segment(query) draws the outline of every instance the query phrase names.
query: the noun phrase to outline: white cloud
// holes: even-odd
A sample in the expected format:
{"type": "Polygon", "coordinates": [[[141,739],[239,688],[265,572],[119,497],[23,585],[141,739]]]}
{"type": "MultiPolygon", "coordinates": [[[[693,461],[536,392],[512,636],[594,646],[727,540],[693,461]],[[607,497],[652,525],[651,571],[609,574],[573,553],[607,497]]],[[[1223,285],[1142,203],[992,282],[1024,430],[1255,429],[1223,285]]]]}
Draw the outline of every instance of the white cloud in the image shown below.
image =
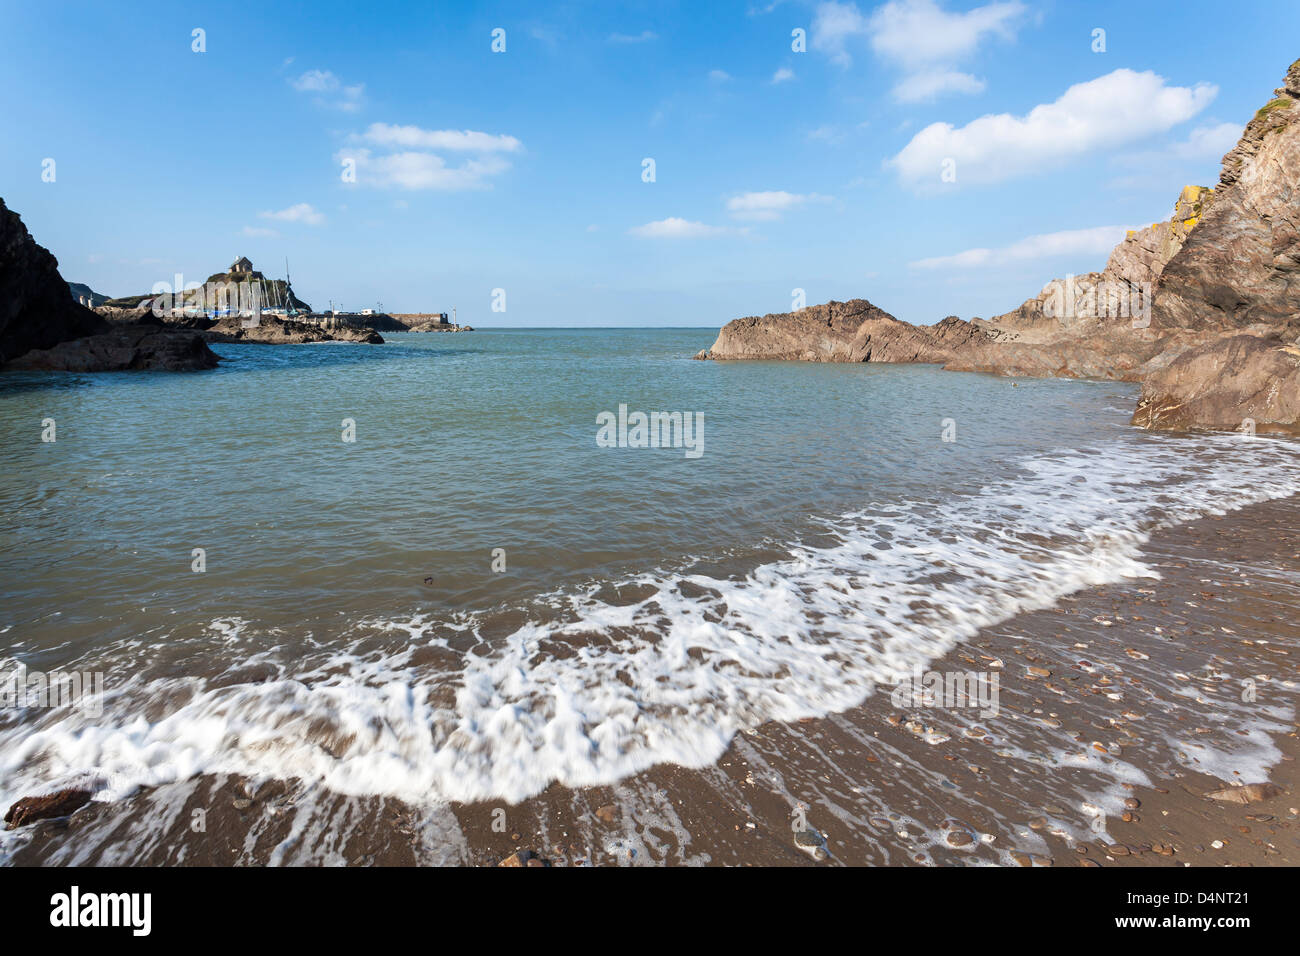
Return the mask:
{"type": "Polygon", "coordinates": [[[608,38],[610,42],[620,44],[637,44],[652,41],[658,39],[658,35],[654,32],[649,30],[645,30],[638,34],[633,35],[617,33],[612,33],[608,38]]]}
{"type": "Polygon", "coordinates": [[[1138,188],[1168,183],[1170,177],[1189,164],[1218,163],[1239,141],[1243,128],[1240,124],[1221,123],[1196,127],[1182,140],[1171,142],[1156,148],[1130,151],[1114,157],[1114,164],[1118,167],[1136,170],[1136,175],[1125,175],[1110,184],[1122,188],[1138,188]]]}
{"type": "Polygon", "coordinates": [[[940,69],[932,71],[916,73],[906,77],[895,86],[893,92],[896,100],[905,103],[929,102],[946,93],[979,94],[986,88],[985,82],[967,73],[940,69]]]}
{"type": "Polygon", "coordinates": [[[709,72],[708,77],[712,82],[725,82],[730,80],[731,76],[725,71],[718,69],[714,69],[709,72]]]}
{"type": "Polygon", "coordinates": [[[513,136],[470,130],[429,130],[417,126],[373,123],[362,133],[351,137],[353,143],[371,145],[350,147],[336,154],[336,161],[351,160],[355,162],[358,183],[383,188],[454,191],[489,188],[491,178],[510,169],[510,163],[499,154],[520,152],[523,148],[521,142],[513,136]],[[452,164],[432,150],[477,154],[457,164],[452,164]],[[381,151],[373,151],[369,146],[382,147],[381,151]]]}
{"type": "Polygon", "coordinates": [[[1120,69],[1096,79],[1073,86],[1054,102],[1040,105],[1021,118],[1007,113],[983,116],[960,128],[947,123],[934,123],[919,132],[886,166],[895,169],[901,181],[908,185],[939,184],[946,163],[952,161],[957,184],[995,182],[1041,169],[1098,149],[1113,149],[1166,130],[1200,113],[1217,96],[1217,87],[1202,83],[1192,88],[1170,86],[1156,73],[1120,69]]]}
{"type": "Polygon", "coordinates": [[[944,11],[934,0],[894,0],[879,8],[870,18],[871,46],[879,54],[912,70],[937,64],[957,62],[973,53],[987,35],[997,35],[1007,39],[1014,38],[1014,25],[1026,8],[1019,2],[994,2],[961,14],[944,11]]]}
{"type": "Polygon", "coordinates": [[[509,152],[519,151],[522,145],[517,138],[507,135],[496,135],[470,130],[428,130],[412,125],[401,126],[378,122],[370,125],[361,138],[375,145],[416,149],[486,152],[502,151],[509,152]]]}
{"type": "Polygon", "coordinates": [[[661,239],[678,239],[711,238],[722,236],[732,232],[729,228],[712,226],[675,217],[645,224],[628,230],[629,234],[640,238],[661,239]]]}
{"type": "Polygon", "coordinates": [[[794,194],[784,191],[745,192],[727,200],[726,207],[732,217],[739,220],[762,221],[778,220],[784,213],[801,207],[811,202],[821,202],[828,201],[830,197],[814,194],[794,194]]]}
{"type": "Polygon", "coordinates": [[[1026,7],[1017,0],[990,3],[965,12],[948,12],[934,0],[891,0],[866,17],[855,4],[831,1],[818,5],[813,22],[811,46],[829,56],[832,61],[846,67],[851,64],[850,43],[866,41],[877,56],[903,70],[904,77],[893,90],[895,97],[904,103],[932,100],[945,93],[981,93],[986,86],[981,79],[955,69],[956,64],[973,55],[984,40],[990,36],[1012,41],[1026,7]]]}
{"type": "Polygon", "coordinates": [[[1063,231],[1032,236],[1000,248],[974,248],[952,255],[923,259],[910,263],[914,269],[949,269],[1004,265],[1013,262],[1034,260],[1063,255],[1108,255],[1125,236],[1131,226],[1104,226],[1086,229],[1063,231]]]}
{"type": "Polygon", "coordinates": [[[1238,143],[1244,131],[1242,124],[1222,123],[1212,126],[1198,127],[1192,131],[1186,141],[1174,144],[1171,149],[1176,158],[1185,160],[1220,159],[1238,143]]]}
{"type": "Polygon", "coordinates": [[[827,54],[832,61],[848,67],[852,59],[846,49],[846,41],[851,37],[867,35],[868,29],[868,19],[861,14],[855,3],[824,2],[817,7],[812,24],[811,43],[812,48],[827,54]]]}
{"type": "Polygon", "coordinates": [[[286,222],[300,222],[312,225],[321,225],[325,220],[325,216],[308,203],[299,203],[278,211],[264,211],[259,214],[260,218],[286,222]]]}
{"type": "Polygon", "coordinates": [[[782,67],[775,71],[771,80],[771,84],[779,84],[794,79],[795,75],[794,71],[790,68],[782,67]]]}
{"type": "Polygon", "coordinates": [[[302,92],[320,92],[331,91],[339,87],[339,82],[336,76],[330,71],[310,70],[290,82],[295,89],[302,92]]]}
{"type": "Polygon", "coordinates": [[[318,94],[315,101],[319,104],[347,112],[353,112],[359,109],[364,101],[364,84],[346,85],[331,71],[314,69],[305,72],[295,79],[289,81],[296,91],[318,94]]]}
{"type": "Polygon", "coordinates": [[[508,170],[509,163],[497,156],[490,155],[468,160],[458,166],[449,166],[444,159],[436,154],[412,151],[405,151],[379,156],[374,156],[368,148],[340,152],[336,156],[337,161],[351,159],[356,163],[357,184],[397,189],[455,191],[487,188],[491,185],[487,180],[508,170]]]}

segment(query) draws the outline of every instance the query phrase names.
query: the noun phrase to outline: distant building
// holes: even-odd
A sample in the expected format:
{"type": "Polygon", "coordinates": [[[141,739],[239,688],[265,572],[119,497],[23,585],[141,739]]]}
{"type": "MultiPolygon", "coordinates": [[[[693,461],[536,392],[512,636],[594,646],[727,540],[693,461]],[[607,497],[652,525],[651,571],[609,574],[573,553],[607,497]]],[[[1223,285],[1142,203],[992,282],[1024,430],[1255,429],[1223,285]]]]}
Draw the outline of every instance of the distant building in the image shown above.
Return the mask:
{"type": "Polygon", "coordinates": [[[245,257],[241,257],[234,262],[230,268],[230,273],[237,274],[251,274],[253,271],[253,265],[249,259],[245,257]]]}

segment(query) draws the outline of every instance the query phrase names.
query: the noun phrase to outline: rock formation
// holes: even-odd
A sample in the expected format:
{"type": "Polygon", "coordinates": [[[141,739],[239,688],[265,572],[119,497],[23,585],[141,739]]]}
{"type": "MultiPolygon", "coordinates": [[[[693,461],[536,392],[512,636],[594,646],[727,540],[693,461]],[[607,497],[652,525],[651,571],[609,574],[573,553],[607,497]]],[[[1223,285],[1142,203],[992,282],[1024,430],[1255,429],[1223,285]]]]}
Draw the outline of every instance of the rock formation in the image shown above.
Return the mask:
{"type": "Polygon", "coordinates": [[[1216,201],[1163,271],[1154,300],[1153,324],[1160,328],[1209,330],[1219,336],[1179,356],[1145,380],[1134,423],[1153,428],[1237,428],[1296,433],[1300,422],[1300,376],[1297,372],[1300,338],[1300,102],[1300,63],[1298,59],[1289,69],[1283,85],[1248,124],[1238,145],[1225,156],[1216,201]]]}
{"type": "Polygon", "coordinates": [[[316,324],[263,315],[257,326],[246,327],[243,319],[237,316],[226,317],[206,326],[203,335],[208,341],[217,342],[254,344],[299,344],[334,341],[343,341],[370,344],[384,344],[384,339],[375,331],[368,328],[356,328],[344,325],[325,327],[316,324]]]}
{"type": "Polygon", "coordinates": [[[905,325],[867,301],[859,299],[844,303],[834,302],[809,307],[793,313],[735,319],[723,328],[707,357],[720,360],[762,359],[845,362],[863,360],[854,357],[853,344],[860,328],[868,321],[883,321],[905,325]]]}
{"type": "Polygon", "coordinates": [[[18,800],[9,808],[4,817],[6,829],[11,830],[36,821],[67,816],[89,803],[93,795],[91,791],[77,788],[70,788],[47,794],[25,797],[18,800]]]}
{"type": "Polygon", "coordinates": [[[218,359],[198,333],[143,322],[117,324],[104,332],[63,342],[48,349],[32,350],[6,363],[3,367],[8,370],[88,372],[149,370],[190,371],[216,368],[218,359]]]}
{"type": "Polygon", "coordinates": [[[1165,267],[1155,302],[1155,322],[1167,327],[1235,330],[1258,324],[1296,328],[1300,323],[1300,103],[1300,62],[1295,61],[1275,98],[1260,109],[1248,124],[1238,145],[1224,157],[1217,199],[1180,250],[1165,267]]]}
{"type": "Polygon", "coordinates": [[[1300,120],[1300,63],[1296,61],[1273,99],[1250,121],[1239,144],[1225,157],[1218,187],[1185,186],[1168,221],[1130,232],[1114,249],[1103,271],[1056,280],[1011,313],[965,322],[952,316],[931,327],[903,323],[862,299],[816,306],[789,314],[737,319],[723,327],[714,346],[695,357],[714,360],[769,359],[942,363],[946,369],[1011,375],[1092,377],[1144,383],[1134,423],[1144,427],[1174,429],[1211,428],[1300,433],[1300,120]]]}
{"type": "Polygon", "coordinates": [[[0,198],[0,364],[34,349],[47,349],[63,341],[103,331],[106,326],[94,313],[75,302],[59,273],[56,258],[32,239],[18,214],[8,209],[0,198]]]}
{"type": "Polygon", "coordinates": [[[89,307],[94,308],[108,301],[109,297],[95,291],[85,284],[68,282],[68,289],[74,300],[89,307]]]}
{"type": "Polygon", "coordinates": [[[1133,423],[1143,427],[1180,430],[1202,428],[1300,434],[1300,346],[1259,335],[1238,334],[1189,349],[1144,381],[1133,423]]]}
{"type": "Polygon", "coordinates": [[[109,371],[135,369],[193,370],[216,367],[217,357],[195,333],[161,329],[157,323],[111,325],[103,317],[75,302],[59,272],[56,258],[33,240],[20,218],[0,201],[0,368],[82,371],[109,371]]]}

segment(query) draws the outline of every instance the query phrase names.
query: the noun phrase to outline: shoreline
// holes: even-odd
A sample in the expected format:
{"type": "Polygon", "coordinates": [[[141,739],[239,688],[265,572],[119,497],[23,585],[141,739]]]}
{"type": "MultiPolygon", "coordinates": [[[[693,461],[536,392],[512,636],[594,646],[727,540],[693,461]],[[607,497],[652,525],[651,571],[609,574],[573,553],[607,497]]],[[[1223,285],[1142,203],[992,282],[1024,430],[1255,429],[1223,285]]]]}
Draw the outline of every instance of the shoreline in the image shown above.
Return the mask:
{"type": "Polygon", "coordinates": [[[986,721],[974,713],[932,709],[903,713],[884,688],[850,711],[788,724],[769,723],[737,736],[717,763],[696,770],[661,764],[611,785],[572,789],[555,784],[515,806],[496,801],[421,808],[383,797],[347,797],[284,780],[261,783],[209,775],[145,791],[117,803],[92,803],[69,818],[39,822],[7,836],[10,864],[495,864],[517,852],[530,851],[552,865],[704,864],[743,865],[1293,865],[1300,861],[1294,663],[1300,639],[1292,622],[1300,597],[1300,495],[1157,531],[1141,551],[1163,579],[1139,578],[1085,590],[987,629],[930,664],[930,671],[996,671],[1001,681],[1001,713],[986,721]],[[1272,782],[1283,794],[1245,806],[1206,799],[1204,793],[1224,786],[1236,769],[1242,783],[1272,782]],[[1256,702],[1236,701],[1241,680],[1252,681],[1256,702]],[[1238,757],[1224,756],[1226,741],[1239,743],[1238,757]]]}

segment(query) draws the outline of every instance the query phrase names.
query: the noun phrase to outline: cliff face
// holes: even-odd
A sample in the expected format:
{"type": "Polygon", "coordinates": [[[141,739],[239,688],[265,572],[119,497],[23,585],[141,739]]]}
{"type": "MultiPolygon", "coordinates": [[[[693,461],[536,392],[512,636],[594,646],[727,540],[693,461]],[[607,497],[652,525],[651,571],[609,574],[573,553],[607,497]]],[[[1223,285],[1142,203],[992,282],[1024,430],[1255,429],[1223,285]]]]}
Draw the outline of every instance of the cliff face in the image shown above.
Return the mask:
{"type": "Polygon", "coordinates": [[[1300,348],[1266,336],[1239,333],[1216,339],[1183,352],[1144,381],[1133,423],[1146,428],[1179,429],[1198,428],[1300,434],[1300,348]]]}
{"type": "Polygon", "coordinates": [[[1276,98],[1263,106],[1249,123],[1238,145],[1225,156],[1216,201],[1164,270],[1155,301],[1154,320],[1164,327],[1236,330],[1255,324],[1300,326],[1300,102],[1300,63],[1298,59],[1290,68],[1276,98]]]}
{"type": "Polygon", "coordinates": [[[0,368],[91,372],[136,369],[190,370],[216,367],[217,357],[195,333],[163,330],[151,324],[112,325],[73,299],[67,284],[59,274],[56,258],[33,240],[20,218],[0,201],[0,368]]]}
{"type": "Polygon", "coordinates": [[[0,200],[0,364],[34,349],[47,349],[63,341],[103,331],[107,326],[99,317],[73,300],[67,285],[59,275],[57,259],[34,241],[19,216],[0,200]]]}
{"type": "Polygon", "coordinates": [[[1051,281],[1038,295],[1011,312],[996,316],[983,324],[999,333],[1003,341],[1041,342],[1063,335],[1087,335],[1101,324],[1115,325],[1115,320],[1140,318],[1144,326],[1151,317],[1156,287],[1167,264],[1176,256],[1217,198],[1215,189],[1192,185],[1183,187],[1169,219],[1129,233],[1113,250],[1104,270],[1051,281]]]}

